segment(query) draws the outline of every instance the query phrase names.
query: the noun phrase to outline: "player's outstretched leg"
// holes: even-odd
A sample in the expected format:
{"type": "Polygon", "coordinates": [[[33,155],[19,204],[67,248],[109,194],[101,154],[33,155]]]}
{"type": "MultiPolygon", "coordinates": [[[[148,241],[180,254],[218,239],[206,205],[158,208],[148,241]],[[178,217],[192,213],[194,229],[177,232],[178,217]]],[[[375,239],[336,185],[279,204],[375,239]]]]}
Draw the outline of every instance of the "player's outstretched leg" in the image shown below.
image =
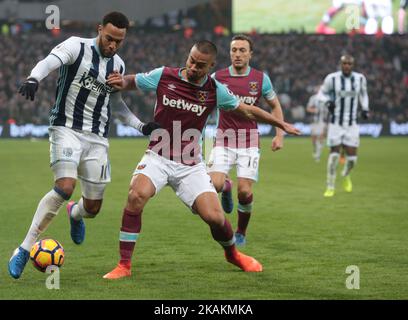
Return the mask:
{"type": "Polygon", "coordinates": [[[235,238],[232,234],[232,230],[231,225],[227,219],[225,219],[224,225],[221,227],[213,225],[214,226],[210,226],[213,237],[224,249],[225,257],[229,263],[231,263],[239,268],[243,271],[248,272],[262,272],[262,265],[254,258],[246,255],[236,249],[234,242],[235,238]],[[230,239],[226,241],[226,239],[230,239]]]}
{"type": "Polygon", "coordinates": [[[210,225],[211,232],[213,237],[224,249],[226,259],[229,263],[233,264],[242,270],[246,272],[262,272],[262,266],[255,258],[245,255],[237,250],[234,243],[236,238],[233,235],[232,227],[226,218],[222,226],[216,224],[210,225]]]}
{"type": "Polygon", "coordinates": [[[16,279],[20,278],[20,277],[29,258],[29,252],[21,247],[20,247],[16,249],[15,250],[11,258],[9,261],[8,268],[9,273],[12,277],[16,279]]]}
{"type": "Polygon", "coordinates": [[[222,206],[224,211],[229,214],[230,213],[233,211],[234,204],[233,202],[232,193],[233,181],[228,178],[226,178],[222,192],[221,199],[222,206]]]}
{"type": "Polygon", "coordinates": [[[70,195],[65,193],[60,189],[54,186],[54,189],[49,192],[43,197],[39,203],[33,218],[32,223],[25,238],[20,247],[15,250],[10,260],[9,259],[8,269],[11,276],[16,279],[20,277],[29,258],[29,252],[31,248],[38,239],[39,235],[44,232],[53,219],[57,214],[64,201],[69,199],[70,195]]]}
{"type": "Polygon", "coordinates": [[[117,266],[110,272],[103,276],[103,278],[112,280],[131,276],[131,260],[137,239],[138,239],[141,229],[142,222],[141,218],[144,206],[145,206],[150,198],[154,196],[156,192],[156,188],[151,179],[143,174],[136,174],[132,178],[128,195],[128,199],[126,207],[123,212],[122,221],[122,225],[120,231],[119,247],[120,251],[120,260],[117,266]]]}
{"type": "Polygon", "coordinates": [[[193,208],[208,225],[209,225],[213,239],[219,243],[223,248],[225,253],[225,257],[228,262],[233,264],[246,272],[258,272],[262,271],[262,265],[255,259],[249,256],[243,254],[238,251],[235,246],[235,239],[230,222],[225,218],[218,201],[218,199],[215,193],[207,192],[198,196],[194,203],[193,208]]]}

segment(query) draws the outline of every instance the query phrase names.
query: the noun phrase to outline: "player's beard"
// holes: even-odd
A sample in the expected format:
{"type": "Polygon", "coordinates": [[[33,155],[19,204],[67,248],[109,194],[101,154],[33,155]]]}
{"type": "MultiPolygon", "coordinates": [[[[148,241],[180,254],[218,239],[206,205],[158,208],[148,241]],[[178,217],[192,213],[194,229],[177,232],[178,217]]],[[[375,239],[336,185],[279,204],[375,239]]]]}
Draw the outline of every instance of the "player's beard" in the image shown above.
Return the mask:
{"type": "Polygon", "coordinates": [[[103,50],[102,53],[105,58],[112,58],[116,53],[117,52],[113,52],[113,53],[109,51],[105,50],[103,50]]]}
{"type": "Polygon", "coordinates": [[[197,81],[201,78],[200,77],[198,73],[189,72],[189,70],[187,70],[186,75],[189,82],[199,82],[197,81]]]}

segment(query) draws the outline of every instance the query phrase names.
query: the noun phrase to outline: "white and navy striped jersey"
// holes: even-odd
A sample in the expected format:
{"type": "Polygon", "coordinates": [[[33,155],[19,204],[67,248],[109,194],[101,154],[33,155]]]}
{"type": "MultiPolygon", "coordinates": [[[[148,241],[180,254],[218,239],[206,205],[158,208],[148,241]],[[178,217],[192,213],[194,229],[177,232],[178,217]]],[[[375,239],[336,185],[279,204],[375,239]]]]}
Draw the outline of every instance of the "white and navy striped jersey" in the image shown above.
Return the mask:
{"type": "Polygon", "coordinates": [[[57,83],[56,98],[55,104],[50,113],[50,126],[63,126],[77,130],[94,133],[100,136],[107,137],[108,133],[111,114],[110,105],[110,95],[114,90],[112,87],[106,84],[106,79],[109,74],[115,70],[124,75],[125,69],[125,65],[122,59],[116,54],[111,58],[106,58],[101,55],[95,38],[90,39],[75,37],[70,37],[52,50],[50,54],[55,56],[61,61],[62,65],[59,69],[59,78],[57,83]]]}
{"type": "Polygon", "coordinates": [[[347,77],[340,71],[329,74],[326,77],[319,93],[321,99],[325,102],[330,100],[335,102],[335,108],[334,113],[330,116],[329,123],[333,123],[341,125],[352,125],[357,123],[357,113],[358,105],[360,104],[362,109],[368,111],[369,109],[369,101],[367,91],[367,84],[365,76],[361,73],[353,72],[347,77]]]}
{"type": "Polygon", "coordinates": [[[316,124],[321,124],[326,122],[327,120],[328,111],[324,104],[324,101],[321,100],[319,94],[315,94],[310,97],[308,102],[307,107],[312,107],[316,108],[316,113],[313,113],[313,123],[316,124]]]}

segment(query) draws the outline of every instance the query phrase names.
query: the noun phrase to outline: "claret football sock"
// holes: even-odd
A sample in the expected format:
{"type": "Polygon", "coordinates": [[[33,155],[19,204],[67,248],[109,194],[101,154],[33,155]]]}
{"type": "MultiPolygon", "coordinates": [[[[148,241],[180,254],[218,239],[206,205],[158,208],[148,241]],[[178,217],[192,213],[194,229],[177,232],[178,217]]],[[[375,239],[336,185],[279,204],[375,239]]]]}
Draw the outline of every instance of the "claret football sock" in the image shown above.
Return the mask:
{"type": "Polygon", "coordinates": [[[131,260],[135,245],[140,233],[141,229],[141,219],[142,211],[131,211],[124,209],[123,213],[122,222],[122,226],[120,230],[120,264],[130,266],[131,260]]]}
{"type": "Polygon", "coordinates": [[[246,234],[246,230],[248,226],[251,215],[253,203],[253,194],[248,195],[250,196],[238,196],[239,203],[238,208],[238,222],[237,233],[244,235],[246,234]]]}
{"type": "Polygon", "coordinates": [[[235,241],[233,231],[230,222],[226,219],[225,218],[223,226],[215,225],[210,225],[211,232],[214,240],[216,240],[224,249],[226,253],[227,254],[231,254],[231,253],[234,248],[234,243],[235,241]]]}

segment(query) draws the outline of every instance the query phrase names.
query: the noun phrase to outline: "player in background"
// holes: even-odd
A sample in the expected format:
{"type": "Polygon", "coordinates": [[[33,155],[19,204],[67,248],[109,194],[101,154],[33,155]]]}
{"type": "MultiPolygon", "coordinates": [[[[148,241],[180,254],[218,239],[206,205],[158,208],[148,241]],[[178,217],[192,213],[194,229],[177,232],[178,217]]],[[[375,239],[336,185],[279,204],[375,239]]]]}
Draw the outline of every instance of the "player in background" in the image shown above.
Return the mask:
{"type": "Polygon", "coordinates": [[[328,114],[327,109],[323,101],[319,99],[319,87],[316,88],[316,93],[310,97],[306,107],[306,111],[312,114],[313,119],[311,125],[311,135],[313,147],[313,158],[316,162],[320,161],[321,154],[326,136],[327,126],[327,116],[328,114]]]}
{"type": "Polygon", "coordinates": [[[67,207],[70,219],[72,240],[77,244],[81,244],[85,236],[85,225],[82,218],[94,218],[100,210],[105,188],[110,181],[110,166],[108,156],[108,131],[112,109],[122,121],[147,135],[158,126],[152,123],[144,125],[130,111],[122,99],[120,92],[114,92],[113,88],[106,83],[107,76],[115,70],[123,74],[125,70],[124,62],[116,53],[123,43],[129,24],[127,17],[119,12],[111,12],[104,17],[96,38],[90,39],[71,37],[54,48],[46,58],[37,63],[30,75],[18,91],[28,99],[34,100],[40,82],[54,70],[59,69],[59,76],[56,93],[56,101],[50,112],[50,163],[54,176],[55,185],[40,201],[27,234],[23,242],[14,252],[8,264],[9,273],[14,278],[20,277],[28,260],[31,247],[37,240],[40,234],[44,232],[65,202],[69,200],[74,190],[78,177],[81,183],[82,197],[77,203],[71,201],[67,207]]]}
{"type": "Polygon", "coordinates": [[[185,68],[176,68],[162,67],[145,74],[127,75],[123,77],[118,73],[111,75],[108,80],[111,85],[119,89],[133,89],[156,92],[156,104],[154,112],[154,119],[163,129],[153,132],[147,152],[137,166],[131,181],[126,206],[123,211],[122,224],[119,241],[120,261],[116,268],[103,277],[107,279],[117,279],[131,275],[131,260],[136,242],[141,232],[141,216],[146,203],[165,186],[170,185],[182,201],[196,214],[209,225],[212,236],[224,249],[226,260],[247,272],[262,272],[262,265],[253,258],[240,253],[236,248],[233,231],[221,208],[216,192],[202,160],[200,143],[205,125],[215,107],[239,113],[243,116],[278,126],[292,134],[300,134],[297,129],[259,108],[242,103],[224,86],[212,78],[209,74],[215,63],[217,48],[213,43],[205,40],[196,43],[192,48],[187,59],[185,68]]]}
{"type": "Polygon", "coordinates": [[[342,171],[343,181],[343,186],[346,192],[352,192],[352,183],[350,173],[357,161],[357,152],[359,145],[359,127],[357,123],[357,111],[359,103],[362,109],[361,115],[363,119],[368,119],[369,111],[369,103],[366,79],[364,75],[353,71],[354,63],[354,58],[350,55],[345,54],[341,57],[340,62],[341,70],[330,74],[326,77],[320,90],[321,98],[326,104],[330,113],[327,137],[327,142],[330,149],[330,153],[327,166],[327,188],[324,194],[325,198],[334,196],[335,190],[336,171],[338,164],[341,148],[344,149],[346,156],[346,162],[342,171]]]}
{"type": "MultiPolygon", "coordinates": [[[[316,33],[323,34],[335,34],[337,31],[329,26],[333,18],[344,9],[349,5],[354,5],[359,7],[363,6],[362,5],[363,0],[333,0],[332,5],[323,16],[322,19],[316,28],[316,33]]],[[[362,15],[363,17],[364,15],[364,11],[362,15]]],[[[363,22],[365,21],[360,21],[363,22]]]]}
{"type": "Polygon", "coordinates": [[[406,9],[408,5],[408,0],[401,0],[400,3],[400,7],[398,13],[398,31],[400,34],[404,34],[405,32],[405,23],[406,9]]]}
{"type": "Polygon", "coordinates": [[[367,19],[364,29],[364,33],[369,35],[376,34],[381,28],[381,32],[385,34],[392,34],[394,30],[394,20],[392,16],[392,0],[364,0],[364,8],[366,13],[367,19]]]}
{"type": "MultiPolygon", "coordinates": [[[[252,212],[253,202],[253,183],[258,180],[258,170],[260,156],[259,143],[259,135],[256,121],[245,118],[236,113],[219,109],[217,131],[214,145],[207,166],[215,188],[218,192],[222,192],[221,200],[224,211],[229,214],[233,209],[232,190],[232,182],[228,177],[229,172],[235,165],[237,172],[238,188],[238,221],[235,236],[237,245],[246,245],[246,232],[252,212]],[[232,134],[231,140],[227,137],[232,134]]],[[[263,72],[253,68],[249,65],[253,52],[253,43],[249,36],[243,35],[233,36],[230,46],[230,53],[231,65],[227,68],[217,71],[212,75],[215,79],[226,86],[238,98],[249,105],[258,106],[262,97],[272,109],[271,114],[283,122],[283,114],[282,109],[269,77],[263,72]]],[[[283,131],[276,127],[276,135],[272,140],[271,147],[272,151],[280,150],[283,146],[283,131]]]]}

